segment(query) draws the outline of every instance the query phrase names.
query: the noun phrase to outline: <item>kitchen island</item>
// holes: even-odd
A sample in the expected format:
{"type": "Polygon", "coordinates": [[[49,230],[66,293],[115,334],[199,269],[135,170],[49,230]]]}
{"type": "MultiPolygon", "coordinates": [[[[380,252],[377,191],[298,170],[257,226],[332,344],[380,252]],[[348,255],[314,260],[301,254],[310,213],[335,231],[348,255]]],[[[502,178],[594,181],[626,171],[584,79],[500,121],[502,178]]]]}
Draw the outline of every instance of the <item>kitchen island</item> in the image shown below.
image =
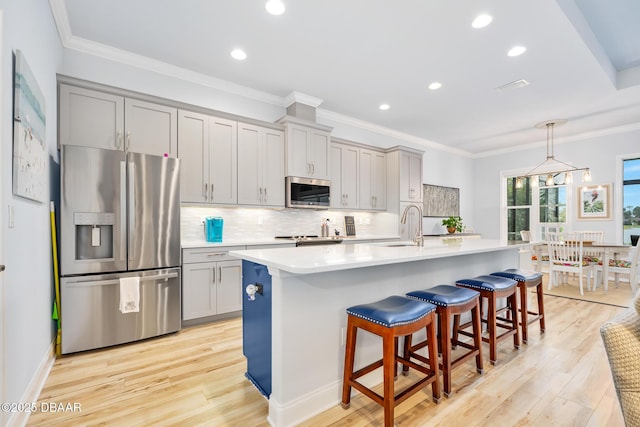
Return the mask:
{"type": "MultiPolygon", "coordinates": [[[[408,246],[401,242],[232,251],[230,255],[243,259],[245,268],[252,272],[260,268],[268,272],[270,284],[261,283],[270,303],[267,311],[251,311],[251,304],[259,304],[263,296],[258,293],[253,301],[245,296],[245,329],[271,321],[269,350],[262,361],[255,354],[247,356],[249,365],[262,362],[268,364],[269,388],[267,392],[256,384],[269,398],[269,422],[274,426],[294,425],[340,403],[347,307],[442,284],[453,284],[455,280],[489,273],[507,268],[518,267],[520,245],[510,245],[496,240],[464,239],[453,244],[427,240],[424,247],[408,246]]],[[[381,341],[372,335],[363,333],[358,336],[357,368],[381,357],[381,341]]],[[[382,382],[382,370],[377,370],[362,378],[364,385],[371,386],[382,382]]],[[[266,337],[246,330],[243,337],[245,348],[266,337]]]]}

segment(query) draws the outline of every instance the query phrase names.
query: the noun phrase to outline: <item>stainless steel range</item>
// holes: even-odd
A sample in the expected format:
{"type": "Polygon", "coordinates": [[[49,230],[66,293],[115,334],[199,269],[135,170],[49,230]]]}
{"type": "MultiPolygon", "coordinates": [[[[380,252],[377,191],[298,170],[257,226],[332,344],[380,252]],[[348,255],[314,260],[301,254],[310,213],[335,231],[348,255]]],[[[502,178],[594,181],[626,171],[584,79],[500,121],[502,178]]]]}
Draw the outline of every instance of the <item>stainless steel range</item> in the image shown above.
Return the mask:
{"type": "Polygon", "coordinates": [[[320,237],[316,235],[300,235],[298,236],[275,236],[276,239],[286,239],[295,241],[297,247],[298,246],[317,245],[336,244],[342,243],[343,240],[341,236],[336,236],[320,237]]]}

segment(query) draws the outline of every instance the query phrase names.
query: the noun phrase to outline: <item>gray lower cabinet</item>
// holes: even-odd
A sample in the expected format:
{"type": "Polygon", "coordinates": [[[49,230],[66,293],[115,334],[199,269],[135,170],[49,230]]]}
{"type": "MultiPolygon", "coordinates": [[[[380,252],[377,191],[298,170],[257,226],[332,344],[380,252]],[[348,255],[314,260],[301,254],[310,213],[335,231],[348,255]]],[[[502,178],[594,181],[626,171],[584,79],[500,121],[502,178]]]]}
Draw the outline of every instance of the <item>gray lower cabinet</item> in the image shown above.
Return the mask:
{"type": "Polygon", "coordinates": [[[238,311],[242,310],[242,261],[227,254],[228,250],[241,250],[245,247],[230,247],[223,250],[204,248],[183,250],[182,303],[182,321],[186,321],[238,311]]]}

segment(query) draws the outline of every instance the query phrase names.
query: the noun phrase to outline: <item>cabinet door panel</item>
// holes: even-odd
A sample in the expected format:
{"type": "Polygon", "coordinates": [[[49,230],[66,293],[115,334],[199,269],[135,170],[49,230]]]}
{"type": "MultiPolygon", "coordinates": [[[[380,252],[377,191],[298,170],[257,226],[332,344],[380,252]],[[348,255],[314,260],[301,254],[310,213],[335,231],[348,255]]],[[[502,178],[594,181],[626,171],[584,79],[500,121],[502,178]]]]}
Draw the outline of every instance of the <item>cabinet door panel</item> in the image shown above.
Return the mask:
{"type": "Polygon", "coordinates": [[[358,173],[359,169],[358,161],[359,157],[359,152],[358,148],[347,146],[342,148],[342,187],[343,191],[346,195],[345,207],[353,209],[358,207],[358,183],[359,177],[358,173]]]}
{"type": "Polygon", "coordinates": [[[360,172],[359,207],[362,209],[373,209],[373,195],[372,180],[374,164],[373,155],[373,151],[361,149],[360,154],[360,172]]]}
{"type": "Polygon", "coordinates": [[[213,203],[234,204],[237,202],[237,122],[213,117],[211,117],[210,126],[210,154],[209,161],[211,166],[209,174],[210,178],[210,199],[213,203]]]}
{"type": "Polygon", "coordinates": [[[124,125],[124,97],[66,85],[60,85],[59,125],[60,144],[81,146],[115,150],[122,149],[124,125]]]}
{"type": "Polygon", "coordinates": [[[209,316],[216,314],[215,297],[216,284],[214,283],[215,275],[215,263],[183,264],[183,289],[182,287],[183,320],[187,320],[209,316]]]}
{"type": "Polygon", "coordinates": [[[126,143],[129,151],[146,154],[161,155],[167,155],[171,157],[177,157],[177,110],[170,107],[127,98],[125,102],[125,113],[126,143]]]}
{"type": "Polygon", "coordinates": [[[311,131],[311,138],[307,147],[308,152],[307,155],[311,165],[311,176],[315,178],[324,179],[328,178],[329,174],[328,165],[330,139],[330,135],[327,133],[319,131],[311,131]]]}
{"type": "Polygon", "coordinates": [[[309,161],[307,155],[307,143],[310,137],[309,135],[310,131],[308,128],[300,127],[293,125],[288,125],[287,156],[287,172],[289,176],[309,177],[311,171],[309,161]]]}
{"type": "Polygon", "coordinates": [[[375,199],[375,203],[374,208],[378,210],[386,210],[386,157],[384,153],[377,152],[373,152],[373,163],[372,194],[375,199]]]}
{"type": "Polygon", "coordinates": [[[266,152],[264,156],[263,167],[263,178],[264,176],[263,186],[265,190],[264,204],[271,206],[279,206],[283,207],[285,202],[285,168],[284,161],[285,157],[284,148],[284,136],[283,132],[267,129],[265,132],[265,143],[264,147],[266,152]]]}
{"type": "Polygon", "coordinates": [[[342,151],[340,146],[336,144],[332,144],[330,151],[330,159],[331,157],[330,168],[331,191],[330,195],[331,199],[330,205],[334,208],[343,208],[346,199],[342,190],[342,166],[341,159],[342,151]]]}
{"type": "Polygon", "coordinates": [[[261,164],[264,160],[260,154],[262,134],[260,128],[250,125],[238,124],[238,178],[237,182],[238,190],[238,204],[258,205],[262,203],[261,197],[262,193],[261,164]]]}
{"type": "Polygon", "coordinates": [[[178,156],[181,160],[181,201],[186,202],[203,202],[208,201],[209,151],[209,135],[208,116],[181,110],[179,113],[179,136],[180,142],[178,156]]]}
{"type": "Polygon", "coordinates": [[[216,309],[218,314],[242,310],[242,261],[238,260],[236,261],[225,261],[217,263],[218,277],[216,297],[216,309]]]}

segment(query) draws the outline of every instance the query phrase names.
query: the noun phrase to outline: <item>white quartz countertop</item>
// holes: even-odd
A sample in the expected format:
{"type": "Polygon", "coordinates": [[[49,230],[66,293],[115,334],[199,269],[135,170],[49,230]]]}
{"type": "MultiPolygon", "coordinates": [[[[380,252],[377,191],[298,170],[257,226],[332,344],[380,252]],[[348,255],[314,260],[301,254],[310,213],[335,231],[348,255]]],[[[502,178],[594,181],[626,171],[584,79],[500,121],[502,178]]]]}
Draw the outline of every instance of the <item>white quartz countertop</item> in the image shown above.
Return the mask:
{"type": "MultiPolygon", "coordinates": [[[[181,243],[182,248],[188,249],[191,248],[206,248],[210,247],[214,248],[218,248],[234,246],[276,245],[290,244],[295,242],[294,240],[282,239],[278,239],[271,237],[261,237],[259,238],[233,239],[226,239],[222,242],[207,242],[203,240],[183,241],[181,243]]],[[[357,236],[342,236],[344,244],[345,243],[350,241],[377,240],[399,239],[399,235],[359,235],[357,236]]]]}
{"type": "Polygon", "coordinates": [[[271,268],[285,271],[296,274],[309,274],[389,264],[409,262],[487,252],[510,250],[515,250],[521,246],[527,246],[520,244],[508,244],[499,240],[479,239],[461,239],[454,244],[438,240],[425,242],[423,247],[413,246],[394,246],[400,242],[389,243],[388,246],[382,243],[367,243],[347,245],[330,245],[310,246],[291,248],[278,248],[229,251],[229,254],[235,257],[265,265],[271,268]]]}

